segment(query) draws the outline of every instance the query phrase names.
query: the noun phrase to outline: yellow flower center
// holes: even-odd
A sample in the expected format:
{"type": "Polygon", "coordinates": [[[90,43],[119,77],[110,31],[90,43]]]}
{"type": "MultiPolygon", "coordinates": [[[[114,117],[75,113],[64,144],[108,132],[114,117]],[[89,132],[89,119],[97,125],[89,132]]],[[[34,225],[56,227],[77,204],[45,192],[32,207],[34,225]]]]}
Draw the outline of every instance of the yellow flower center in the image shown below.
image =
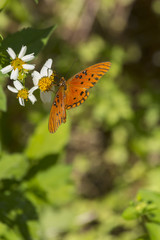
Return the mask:
{"type": "Polygon", "coordinates": [[[23,66],[22,65],[26,63],[19,58],[17,56],[15,59],[11,61],[11,65],[12,65],[14,69],[14,71],[17,67],[19,71],[23,69],[23,66]]]}
{"type": "Polygon", "coordinates": [[[53,82],[54,82],[54,78],[56,74],[53,72],[50,77],[50,78],[52,81],[53,82]]]}
{"type": "Polygon", "coordinates": [[[49,91],[50,90],[52,86],[52,82],[54,81],[54,75],[53,74],[49,77],[43,77],[40,79],[38,84],[39,88],[42,92],[45,91],[49,91]]]}
{"type": "Polygon", "coordinates": [[[20,98],[18,97],[25,99],[27,102],[28,98],[28,94],[29,96],[28,90],[24,88],[24,89],[19,90],[17,94],[17,98],[20,98]]]}

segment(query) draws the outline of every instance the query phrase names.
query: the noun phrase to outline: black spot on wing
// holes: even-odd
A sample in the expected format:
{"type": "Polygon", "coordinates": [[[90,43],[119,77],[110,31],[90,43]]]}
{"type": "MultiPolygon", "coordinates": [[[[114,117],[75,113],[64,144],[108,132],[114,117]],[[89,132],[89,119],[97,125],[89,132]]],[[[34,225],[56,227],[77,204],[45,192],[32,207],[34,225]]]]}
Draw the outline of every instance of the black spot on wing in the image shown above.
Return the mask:
{"type": "Polygon", "coordinates": [[[82,73],[86,75],[87,75],[87,71],[85,69],[82,73]]]}

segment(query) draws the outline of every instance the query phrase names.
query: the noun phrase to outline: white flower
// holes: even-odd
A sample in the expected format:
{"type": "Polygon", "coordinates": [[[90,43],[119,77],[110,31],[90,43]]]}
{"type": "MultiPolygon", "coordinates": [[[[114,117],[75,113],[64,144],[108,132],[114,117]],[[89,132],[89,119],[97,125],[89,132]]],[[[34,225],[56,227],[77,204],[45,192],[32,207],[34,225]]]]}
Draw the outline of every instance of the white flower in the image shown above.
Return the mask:
{"type": "Polygon", "coordinates": [[[51,69],[52,63],[52,59],[48,59],[43,66],[40,72],[36,71],[35,70],[32,74],[34,86],[40,89],[40,97],[41,99],[44,103],[49,102],[51,101],[52,93],[54,90],[55,89],[53,85],[54,79],[54,74],[52,70],[51,69]]]}
{"type": "Polygon", "coordinates": [[[33,94],[33,92],[38,88],[34,87],[33,87],[29,90],[28,90],[25,88],[24,87],[18,80],[14,80],[16,81],[13,81],[14,87],[13,87],[9,85],[7,85],[7,88],[12,92],[17,93],[17,97],[19,100],[20,105],[25,106],[25,102],[24,100],[28,101],[27,100],[29,99],[32,103],[33,104],[37,101],[36,97],[33,94]]]}
{"type": "Polygon", "coordinates": [[[27,71],[32,70],[36,67],[35,66],[34,64],[26,64],[26,62],[33,60],[35,56],[34,57],[34,53],[33,53],[26,55],[25,54],[27,50],[27,48],[26,46],[22,46],[22,47],[18,55],[19,56],[17,56],[12,48],[8,48],[7,51],[10,56],[12,60],[11,59],[10,65],[7,66],[1,69],[2,74],[5,74],[11,71],[10,79],[17,80],[19,75],[19,72],[24,73],[29,72],[27,71]]]}

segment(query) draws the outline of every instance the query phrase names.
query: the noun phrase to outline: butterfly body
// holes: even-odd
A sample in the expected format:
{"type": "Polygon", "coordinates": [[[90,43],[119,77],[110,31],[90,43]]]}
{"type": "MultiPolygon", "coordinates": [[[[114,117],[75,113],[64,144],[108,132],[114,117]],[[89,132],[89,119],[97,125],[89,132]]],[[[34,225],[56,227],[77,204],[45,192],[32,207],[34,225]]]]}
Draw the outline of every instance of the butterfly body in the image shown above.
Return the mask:
{"type": "Polygon", "coordinates": [[[102,76],[109,70],[111,63],[109,62],[102,62],[104,63],[99,63],[89,67],[75,75],[71,78],[66,81],[63,77],[61,79],[59,83],[59,88],[57,92],[53,103],[51,108],[49,120],[49,130],[52,134],[53,133],[57,130],[60,124],[66,122],[66,110],[79,106],[81,104],[88,98],[89,94],[88,89],[93,87],[102,76]]]}

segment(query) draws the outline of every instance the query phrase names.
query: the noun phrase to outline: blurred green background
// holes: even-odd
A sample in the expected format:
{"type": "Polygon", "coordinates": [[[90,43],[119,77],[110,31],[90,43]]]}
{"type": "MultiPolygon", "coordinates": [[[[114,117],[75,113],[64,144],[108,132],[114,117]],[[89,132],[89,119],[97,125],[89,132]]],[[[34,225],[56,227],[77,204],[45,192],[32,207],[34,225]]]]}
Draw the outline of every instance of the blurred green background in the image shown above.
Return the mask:
{"type": "MultiPolygon", "coordinates": [[[[117,240],[160,240],[160,234],[160,130],[160,79],[160,0],[38,0],[20,0],[0,0],[0,32],[4,39],[10,35],[29,27],[37,29],[50,29],[42,40],[44,46],[37,56],[35,62],[39,71],[47,58],[53,58],[53,66],[59,77],[63,76],[67,78],[93,64],[109,60],[112,64],[110,71],[90,91],[90,96],[85,103],[77,108],[67,111],[67,123],[62,125],[55,134],[49,134],[48,129],[48,120],[51,103],[44,105],[41,101],[37,90],[36,95],[38,102],[34,105],[28,102],[24,108],[20,106],[14,94],[7,90],[6,85],[11,84],[11,80],[0,75],[0,103],[1,107],[0,118],[1,123],[0,144],[0,240],[117,240]]],[[[18,53],[25,38],[15,43],[18,53]]],[[[33,37],[28,34],[28,39],[33,37]]]]}

